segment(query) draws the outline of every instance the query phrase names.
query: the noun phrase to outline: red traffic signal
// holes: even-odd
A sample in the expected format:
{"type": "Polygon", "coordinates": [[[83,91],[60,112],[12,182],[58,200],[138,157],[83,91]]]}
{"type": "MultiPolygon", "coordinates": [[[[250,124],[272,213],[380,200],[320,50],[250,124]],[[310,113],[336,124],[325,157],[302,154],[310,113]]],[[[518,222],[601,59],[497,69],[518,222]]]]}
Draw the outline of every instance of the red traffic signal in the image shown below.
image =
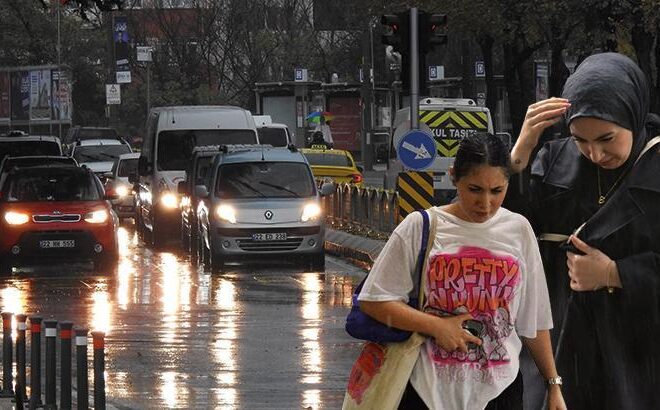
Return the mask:
{"type": "Polygon", "coordinates": [[[381,18],[381,23],[384,27],[384,33],[382,39],[383,44],[387,45],[391,45],[396,48],[401,46],[402,42],[401,24],[401,20],[398,15],[383,15],[381,18]]]}
{"type": "Polygon", "coordinates": [[[432,48],[437,45],[443,45],[447,43],[447,23],[448,19],[446,14],[429,14],[427,22],[427,31],[429,48],[432,48]]]}

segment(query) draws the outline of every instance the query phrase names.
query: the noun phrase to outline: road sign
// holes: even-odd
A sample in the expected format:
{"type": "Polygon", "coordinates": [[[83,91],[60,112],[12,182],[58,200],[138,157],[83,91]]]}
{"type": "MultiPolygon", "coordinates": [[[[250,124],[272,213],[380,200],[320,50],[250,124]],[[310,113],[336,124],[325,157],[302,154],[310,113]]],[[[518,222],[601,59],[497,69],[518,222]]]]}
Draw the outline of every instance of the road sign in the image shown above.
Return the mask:
{"type": "Polygon", "coordinates": [[[432,134],[425,132],[421,130],[413,129],[402,136],[401,140],[397,146],[397,151],[400,161],[406,168],[414,170],[422,170],[430,167],[433,163],[437,154],[436,145],[434,140],[432,134]]]}
{"type": "Polygon", "coordinates": [[[131,72],[129,71],[117,71],[116,74],[116,82],[119,83],[130,83],[131,81],[131,72]]]}
{"type": "Polygon", "coordinates": [[[475,61],[475,77],[480,77],[478,78],[485,77],[485,65],[484,61],[475,61]]]}
{"type": "Polygon", "coordinates": [[[294,80],[297,81],[303,82],[308,81],[308,70],[304,68],[295,68],[294,75],[294,80]]]}
{"type": "Polygon", "coordinates": [[[137,55],[137,61],[142,62],[148,62],[152,61],[152,47],[146,46],[138,46],[136,47],[137,55]]]}
{"type": "Polygon", "coordinates": [[[121,100],[120,85],[118,84],[106,84],[106,104],[108,105],[117,104],[121,104],[121,100]]]}
{"type": "Polygon", "coordinates": [[[444,79],[444,66],[440,65],[438,66],[429,66],[428,69],[428,76],[429,80],[440,80],[444,79]]]}

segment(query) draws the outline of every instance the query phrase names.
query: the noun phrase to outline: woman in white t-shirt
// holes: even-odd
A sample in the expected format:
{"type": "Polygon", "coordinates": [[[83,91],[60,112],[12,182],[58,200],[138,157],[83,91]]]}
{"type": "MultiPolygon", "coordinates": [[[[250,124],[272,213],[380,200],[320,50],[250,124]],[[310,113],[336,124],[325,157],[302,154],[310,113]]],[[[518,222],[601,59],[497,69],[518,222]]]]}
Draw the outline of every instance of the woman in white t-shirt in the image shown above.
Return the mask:
{"type": "Polygon", "coordinates": [[[552,322],[548,293],[541,259],[534,232],[526,219],[501,207],[508,185],[510,158],[507,145],[491,134],[477,134],[465,138],[461,143],[450,174],[457,189],[457,200],[448,205],[427,210],[431,218],[436,218],[436,235],[429,253],[426,283],[421,284],[425,292],[423,312],[406,305],[413,286],[413,274],[417,255],[421,246],[422,218],[419,213],[412,213],[395,229],[372,269],[359,296],[360,306],[365,313],[396,328],[413,331],[429,336],[422,347],[399,409],[508,409],[522,409],[522,380],[519,369],[519,355],[523,344],[528,348],[541,374],[548,382],[548,407],[553,410],[566,409],[561,391],[561,378],[557,377],[549,334],[552,322]]]}

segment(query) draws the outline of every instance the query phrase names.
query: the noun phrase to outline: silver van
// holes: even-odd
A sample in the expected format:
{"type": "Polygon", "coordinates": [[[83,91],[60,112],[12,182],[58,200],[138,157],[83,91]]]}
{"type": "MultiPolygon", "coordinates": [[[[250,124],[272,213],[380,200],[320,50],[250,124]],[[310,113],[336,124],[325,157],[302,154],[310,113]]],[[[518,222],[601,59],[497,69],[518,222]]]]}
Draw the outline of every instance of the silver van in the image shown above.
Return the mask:
{"type": "Polygon", "coordinates": [[[289,260],[297,257],[313,270],[323,270],[325,265],[324,243],[325,229],[325,219],[321,207],[320,196],[329,195],[335,190],[333,184],[326,184],[318,191],[310,167],[305,157],[295,147],[283,148],[273,148],[262,146],[251,148],[242,147],[235,149],[227,147],[216,156],[206,183],[195,187],[195,194],[202,199],[198,207],[198,253],[201,263],[213,270],[221,268],[227,260],[240,257],[264,256],[289,260]]]}
{"type": "Polygon", "coordinates": [[[180,238],[181,218],[179,207],[178,182],[185,180],[185,172],[192,155],[193,148],[197,146],[225,144],[259,144],[258,136],[255,124],[250,112],[239,107],[227,106],[179,106],[155,108],[150,110],[146,126],[147,133],[144,138],[138,165],[138,171],[136,211],[136,228],[139,236],[148,244],[158,247],[170,240],[180,238]]]}

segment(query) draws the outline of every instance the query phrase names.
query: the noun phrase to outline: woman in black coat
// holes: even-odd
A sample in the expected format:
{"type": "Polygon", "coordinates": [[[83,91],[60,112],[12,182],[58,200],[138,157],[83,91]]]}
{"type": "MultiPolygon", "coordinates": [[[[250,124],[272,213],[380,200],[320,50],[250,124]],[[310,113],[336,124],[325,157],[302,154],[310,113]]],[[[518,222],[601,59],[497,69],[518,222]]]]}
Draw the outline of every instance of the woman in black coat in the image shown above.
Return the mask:
{"type": "Polygon", "coordinates": [[[532,163],[527,215],[540,238],[555,322],[554,337],[556,344],[558,369],[563,378],[563,389],[568,409],[652,409],[660,405],[660,144],[652,145],[660,127],[660,119],[649,112],[649,88],[643,73],[631,59],[617,53],[602,53],[586,58],[567,81],[562,97],[541,101],[530,106],[520,135],[511,154],[515,172],[525,168],[543,130],[565,118],[572,137],[549,141],[541,149],[532,163]]]}

